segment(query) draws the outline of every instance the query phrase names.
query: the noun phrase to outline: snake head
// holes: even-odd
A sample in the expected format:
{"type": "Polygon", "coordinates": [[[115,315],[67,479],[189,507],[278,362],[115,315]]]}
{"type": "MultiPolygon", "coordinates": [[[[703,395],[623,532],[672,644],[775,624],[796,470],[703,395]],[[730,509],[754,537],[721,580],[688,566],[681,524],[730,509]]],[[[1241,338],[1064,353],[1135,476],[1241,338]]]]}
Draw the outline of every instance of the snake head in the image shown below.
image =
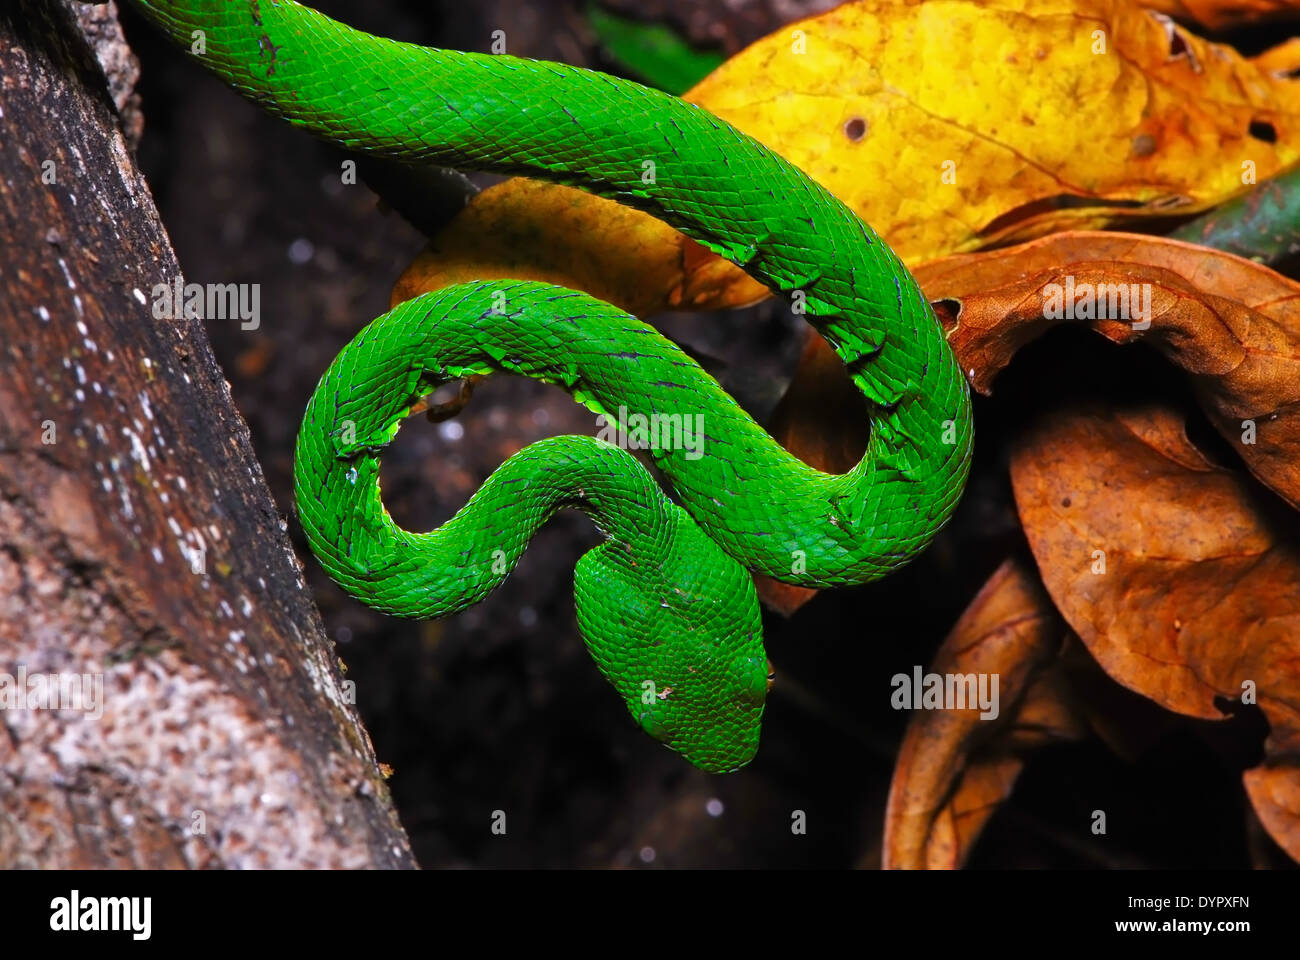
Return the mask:
{"type": "Polygon", "coordinates": [[[645,731],[708,773],[727,773],[747,765],[757,750],[770,669],[763,648],[758,602],[751,575],[707,537],[684,510],[674,506],[670,551],[656,563],[639,554],[634,543],[606,542],[585,554],[576,567],[575,592],[578,620],[585,642],[602,673],[622,695],[631,715],[645,731]]]}

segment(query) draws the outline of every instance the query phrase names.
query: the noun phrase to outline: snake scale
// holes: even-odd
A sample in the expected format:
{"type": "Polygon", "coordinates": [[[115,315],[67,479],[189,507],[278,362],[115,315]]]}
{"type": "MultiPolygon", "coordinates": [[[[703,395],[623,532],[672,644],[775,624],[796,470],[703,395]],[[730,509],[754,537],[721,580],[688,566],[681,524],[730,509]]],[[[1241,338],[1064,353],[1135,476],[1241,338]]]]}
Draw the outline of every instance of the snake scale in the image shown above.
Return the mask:
{"type": "Polygon", "coordinates": [[[902,262],[854,212],[788,162],[705,110],[639,84],[556,63],[428,48],[367,35],[289,0],[128,0],[207,68],[261,107],[345,148],[403,161],[532,177],[583,188],[658,216],[796,303],[843,361],[865,399],[872,433],[863,459],[845,475],[824,474],[783,450],[696,362],[647,324],[581,292],[536,282],[498,281],[456,285],[409,300],[370,323],[340,352],[314,389],[295,450],[295,504],[312,551],[330,575],[357,599],[396,616],[444,617],[477,603],[505,579],[537,529],[559,508],[585,510],[605,536],[575,566],[575,601],[579,628],[594,659],[643,729],[705,770],[726,773],[748,763],[756,751],[769,677],[752,571],[811,588],[861,583],[886,575],[924,549],[954,509],[968,474],[973,434],[968,389],[934,314],[902,262]],[[381,501],[378,458],[414,405],[444,382],[493,373],[519,374],[560,386],[592,411],[614,417],[621,407],[649,418],[700,417],[702,449],[659,443],[649,453],[676,495],[670,500],[635,455],[593,436],[560,436],[529,445],[500,466],[451,520],[429,533],[408,532],[394,523],[381,501]]]}

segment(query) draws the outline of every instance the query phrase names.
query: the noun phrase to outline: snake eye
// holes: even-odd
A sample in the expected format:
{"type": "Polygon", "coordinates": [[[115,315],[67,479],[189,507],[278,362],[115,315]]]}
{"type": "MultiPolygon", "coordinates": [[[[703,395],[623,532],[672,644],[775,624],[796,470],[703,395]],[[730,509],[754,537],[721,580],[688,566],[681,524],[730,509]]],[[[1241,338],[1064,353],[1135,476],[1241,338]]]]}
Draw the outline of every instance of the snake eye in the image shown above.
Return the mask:
{"type": "Polygon", "coordinates": [[[768,671],[766,681],[767,690],[770,691],[774,685],[776,676],[776,672],[770,661],[767,661],[767,667],[768,671]]]}

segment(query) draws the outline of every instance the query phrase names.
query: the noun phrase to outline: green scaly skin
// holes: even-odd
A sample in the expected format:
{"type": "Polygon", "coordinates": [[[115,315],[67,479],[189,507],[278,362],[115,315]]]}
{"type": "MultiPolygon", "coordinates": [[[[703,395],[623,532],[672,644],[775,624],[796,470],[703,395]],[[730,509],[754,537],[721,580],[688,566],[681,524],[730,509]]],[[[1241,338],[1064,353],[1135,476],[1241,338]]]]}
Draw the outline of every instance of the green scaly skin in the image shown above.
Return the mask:
{"type": "Polygon", "coordinates": [[[331,576],[362,601],[398,616],[440,618],[477,603],[505,579],[535,531],[560,507],[584,509],[607,536],[576,565],[575,593],[580,629],[597,663],[645,730],[707,771],[726,772],[747,764],[756,750],[768,676],[751,570],[811,588],[863,583],[886,575],[925,548],[956,506],[969,469],[972,428],[967,386],[927,302],[900,261],[852,211],[790,164],[703,109],[637,84],[560,64],[425,48],[366,35],[288,0],[129,0],[186,49],[201,30],[207,47],[196,59],[252,100],[294,124],[346,147],[402,160],[528,176],[577,186],[643,209],[686,233],[793,300],[841,357],[866,400],[872,435],[862,462],[843,476],[822,473],[785,452],[696,363],[650,327],[587,294],[529,281],[468,283],[418,297],[372,322],[336,357],[310,401],[296,447],[296,501],[311,548],[331,576]],[[378,457],[413,404],[441,384],[471,374],[518,373],[561,386],[592,410],[616,418],[619,407],[650,417],[703,416],[703,454],[679,446],[651,450],[682,506],[670,501],[632,455],[593,437],[558,437],[533,444],[504,463],[453,518],[431,533],[409,533],[392,522],[380,499],[378,457]]]}

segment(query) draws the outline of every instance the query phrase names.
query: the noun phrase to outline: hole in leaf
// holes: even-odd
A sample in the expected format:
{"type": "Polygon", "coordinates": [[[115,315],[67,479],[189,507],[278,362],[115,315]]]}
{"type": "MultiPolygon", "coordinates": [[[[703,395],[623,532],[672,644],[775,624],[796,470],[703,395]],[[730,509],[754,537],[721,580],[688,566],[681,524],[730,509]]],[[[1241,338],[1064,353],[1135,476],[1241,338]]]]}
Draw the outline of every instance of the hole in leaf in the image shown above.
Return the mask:
{"type": "Polygon", "coordinates": [[[932,301],[931,306],[945,331],[951,331],[959,322],[962,309],[962,302],[955,298],[944,298],[939,300],[932,301]]]}
{"type": "Polygon", "coordinates": [[[1169,31],[1169,55],[1171,59],[1189,54],[1189,48],[1181,32],[1177,29],[1171,27],[1169,31]]]}
{"type": "Polygon", "coordinates": [[[1249,135],[1253,138],[1268,143],[1277,143],[1277,130],[1271,122],[1258,120],[1252,120],[1248,129],[1249,135]]]}

